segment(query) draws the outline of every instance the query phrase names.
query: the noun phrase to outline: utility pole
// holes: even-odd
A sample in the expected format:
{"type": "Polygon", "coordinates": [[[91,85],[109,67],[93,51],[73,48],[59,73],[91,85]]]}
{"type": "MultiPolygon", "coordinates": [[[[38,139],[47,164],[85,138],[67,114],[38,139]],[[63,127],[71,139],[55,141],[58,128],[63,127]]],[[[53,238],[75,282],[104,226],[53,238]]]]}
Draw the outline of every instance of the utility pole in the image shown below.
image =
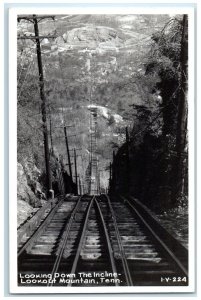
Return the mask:
{"type": "Polygon", "coordinates": [[[78,175],[79,179],[79,194],[82,195],[82,186],[80,177],[78,175]]]}
{"type": "Polygon", "coordinates": [[[109,190],[111,193],[112,176],[112,164],[110,161],[109,170],[109,190]]]}
{"type": "MultiPolygon", "coordinates": [[[[40,42],[39,38],[37,38],[36,41],[37,58],[38,62],[39,79],[40,95],[42,101],[41,106],[42,115],[43,127],[44,144],[45,154],[46,172],[47,176],[47,180],[48,190],[52,189],[51,174],[49,160],[49,151],[48,138],[48,134],[46,118],[46,100],[44,90],[44,80],[43,71],[42,60],[40,42]]],[[[39,37],[38,21],[35,15],[33,15],[34,26],[35,34],[36,37],[39,37]]]]}
{"type": "Polygon", "coordinates": [[[50,135],[51,149],[52,155],[54,155],[54,149],[53,144],[52,131],[52,127],[51,114],[49,119],[50,123],[50,135]]]}
{"type": "Polygon", "coordinates": [[[130,141],[129,140],[128,127],[126,127],[126,169],[127,177],[126,175],[127,181],[126,185],[127,193],[129,193],[130,189],[130,164],[129,149],[129,145],[130,141]]]}
{"type": "Polygon", "coordinates": [[[117,188],[116,187],[116,168],[115,163],[116,165],[115,156],[115,151],[113,151],[113,160],[112,167],[113,165],[112,171],[113,185],[113,189],[117,188]]]}
{"type": "Polygon", "coordinates": [[[100,194],[100,171],[98,171],[97,182],[97,193],[100,194]]]}
{"type": "Polygon", "coordinates": [[[44,146],[45,160],[46,172],[46,176],[48,195],[52,187],[51,175],[50,164],[49,147],[48,138],[47,119],[46,114],[47,116],[46,109],[46,99],[44,89],[44,80],[43,69],[41,52],[40,39],[47,38],[55,38],[55,36],[39,36],[39,31],[38,24],[42,19],[49,18],[54,19],[54,16],[39,16],[34,15],[30,16],[22,16],[18,17],[18,22],[23,19],[31,22],[34,24],[34,28],[35,36],[19,36],[18,39],[31,39],[35,40],[36,44],[37,60],[38,64],[39,80],[39,86],[41,102],[42,119],[43,129],[44,146]]]}
{"type": "Polygon", "coordinates": [[[76,187],[76,194],[78,194],[78,182],[77,167],[77,163],[76,154],[76,150],[74,147],[74,161],[75,173],[76,187]]]}
{"type": "Polygon", "coordinates": [[[64,132],[66,145],[67,153],[68,160],[69,170],[70,177],[73,183],[72,170],[71,164],[70,153],[68,143],[67,133],[66,126],[64,126],[64,132]]]}

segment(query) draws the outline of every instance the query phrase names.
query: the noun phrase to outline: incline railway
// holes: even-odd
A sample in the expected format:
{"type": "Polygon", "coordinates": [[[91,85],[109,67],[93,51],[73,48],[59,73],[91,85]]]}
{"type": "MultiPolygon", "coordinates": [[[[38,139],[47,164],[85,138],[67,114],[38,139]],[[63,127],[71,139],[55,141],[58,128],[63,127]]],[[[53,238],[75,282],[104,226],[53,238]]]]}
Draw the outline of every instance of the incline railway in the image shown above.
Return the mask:
{"type": "Polygon", "coordinates": [[[135,286],[188,285],[188,251],[166,231],[140,202],[132,198],[116,197],[110,198],[106,195],[93,196],[85,195],[61,198],[51,204],[42,214],[38,211],[40,221],[33,224],[32,218],[23,225],[18,235],[18,285],[23,286],[135,286]],[[27,228],[31,228],[29,235],[27,235],[27,228]]]}

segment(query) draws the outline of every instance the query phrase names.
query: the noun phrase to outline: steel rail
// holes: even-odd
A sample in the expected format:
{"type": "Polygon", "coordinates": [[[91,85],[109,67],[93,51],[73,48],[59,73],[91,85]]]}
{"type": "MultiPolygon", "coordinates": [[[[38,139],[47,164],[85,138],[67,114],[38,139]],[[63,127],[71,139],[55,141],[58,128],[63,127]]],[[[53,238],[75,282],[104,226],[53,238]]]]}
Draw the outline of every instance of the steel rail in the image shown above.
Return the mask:
{"type": "Polygon", "coordinates": [[[127,202],[128,204],[134,211],[146,227],[151,233],[154,237],[159,243],[162,247],[168,254],[171,258],[176,264],[183,272],[186,276],[188,276],[188,272],[187,270],[176,256],[169,248],[161,239],[154,231],[146,221],[143,217],[138,211],[130,202],[130,201],[122,196],[120,197],[125,201],[123,202],[127,202]]]}
{"type": "MultiPolygon", "coordinates": [[[[114,275],[114,273],[118,274],[116,266],[115,261],[113,250],[111,244],[109,236],[107,229],[102,212],[100,207],[95,197],[95,200],[94,200],[98,210],[100,216],[104,231],[105,236],[107,243],[108,250],[110,258],[111,265],[112,267],[112,271],[114,275]]],[[[119,286],[118,282],[115,282],[115,285],[118,286],[119,286]]]]}
{"type": "Polygon", "coordinates": [[[34,244],[34,242],[43,231],[47,225],[50,220],[52,219],[58,208],[62,203],[63,203],[64,199],[63,197],[51,210],[39,226],[34,232],[31,236],[20,249],[17,254],[18,259],[19,257],[26,249],[30,247],[33,242],[34,244]]]}
{"type": "MultiPolygon", "coordinates": [[[[69,235],[75,215],[80,205],[81,201],[81,200],[83,196],[80,196],[78,200],[76,205],[73,210],[70,218],[69,221],[67,221],[64,231],[64,238],[61,247],[60,251],[54,263],[54,265],[51,274],[53,279],[55,273],[56,273],[59,267],[62,257],[63,253],[65,249],[66,245],[69,235]]],[[[48,283],[47,287],[48,286],[52,286],[53,285],[53,281],[52,283],[48,283]]]]}
{"type": "Polygon", "coordinates": [[[115,215],[114,210],[113,210],[109,196],[105,194],[104,196],[105,196],[108,202],[109,207],[112,215],[112,219],[114,224],[115,231],[118,244],[120,252],[122,262],[125,278],[126,276],[126,281],[128,286],[133,286],[133,282],[131,276],[127,261],[125,254],[124,247],[122,243],[121,237],[119,231],[118,226],[115,215]]]}
{"type": "MultiPolygon", "coordinates": [[[[71,270],[70,274],[74,274],[77,267],[78,262],[80,255],[84,240],[85,236],[85,234],[86,230],[89,217],[89,216],[93,202],[94,202],[95,197],[94,195],[90,202],[87,208],[87,209],[84,225],[82,231],[81,237],[79,243],[75,257],[71,270]]],[[[67,286],[71,286],[71,282],[70,284],[69,282],[67,286]]]]}

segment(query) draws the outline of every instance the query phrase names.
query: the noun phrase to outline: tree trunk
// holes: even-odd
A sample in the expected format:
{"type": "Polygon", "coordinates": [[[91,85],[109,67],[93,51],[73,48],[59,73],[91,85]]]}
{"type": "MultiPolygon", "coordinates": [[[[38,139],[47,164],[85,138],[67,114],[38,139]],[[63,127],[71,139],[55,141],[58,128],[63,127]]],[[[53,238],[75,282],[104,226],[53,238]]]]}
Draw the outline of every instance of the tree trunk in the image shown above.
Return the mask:
{"type": "Polygon", "coordinates": [[[183,178],[187,167],[184,163],[185,159],[186,136],[187,128],[187,99],[188,81],[187,83],[188,76],[187,71],[188,73],[188,65],[187,67],[188,59],[188,22],[187,15],[184,15],[183,18],[182,27],[181,50],[180,60],[181,70],[180,93],[178,105],[177,131],[176,132],[176,153],[175,166],[174,164],[175,170],[174,175],[175,177],[172,201],[176,203],[177,199],[182,196],[182,191],[184,190],[183,183],[184,182],[183,178]]]}

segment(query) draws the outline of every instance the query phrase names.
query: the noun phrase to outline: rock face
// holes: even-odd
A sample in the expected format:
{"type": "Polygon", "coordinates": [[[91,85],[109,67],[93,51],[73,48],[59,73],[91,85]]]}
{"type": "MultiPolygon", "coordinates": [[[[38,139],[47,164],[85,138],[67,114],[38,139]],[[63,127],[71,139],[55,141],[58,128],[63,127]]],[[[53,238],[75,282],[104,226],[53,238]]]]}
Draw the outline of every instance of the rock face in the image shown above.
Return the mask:
{"type": "Polygon", "coordinates": [[[29,217],[33,214],[35,210],[36,210],[44,203],[45,195],[42,191],[42,187],[38,181],[38,179],[40,175],[40,171],[35,165],[32,161],[25,160],[22,166],[22,164],[18,162],[17,167],[17,223],[18,227],[29,217]]]}
{"type": "Polygon", "coordinates": [[[22,200],[18,200],[17,207],[18,212],[17,215],[17,226],[19,227],[30,215],[34,210],[32,206],[31,206],[26,202],[22,200]]]}
{"type": "Polygon", "coordinates": [[[31,172],[26,165],[26,168],[23,168],[22,164],[18,163],[17,168],[17,176],[18,180],[17,185],[17,198],[18,200],[22,200],[26,202],[33,207],[37,207],[41,205],[40,199],[35,195],[30,186],[30,183],[32,186],[36,185],[36,186],[40,184],[35,182],[34,181],[34,172],[32,175],[31,172]],[[27,174],[26,171],[25,171],[27,169],[27,174]]]}

